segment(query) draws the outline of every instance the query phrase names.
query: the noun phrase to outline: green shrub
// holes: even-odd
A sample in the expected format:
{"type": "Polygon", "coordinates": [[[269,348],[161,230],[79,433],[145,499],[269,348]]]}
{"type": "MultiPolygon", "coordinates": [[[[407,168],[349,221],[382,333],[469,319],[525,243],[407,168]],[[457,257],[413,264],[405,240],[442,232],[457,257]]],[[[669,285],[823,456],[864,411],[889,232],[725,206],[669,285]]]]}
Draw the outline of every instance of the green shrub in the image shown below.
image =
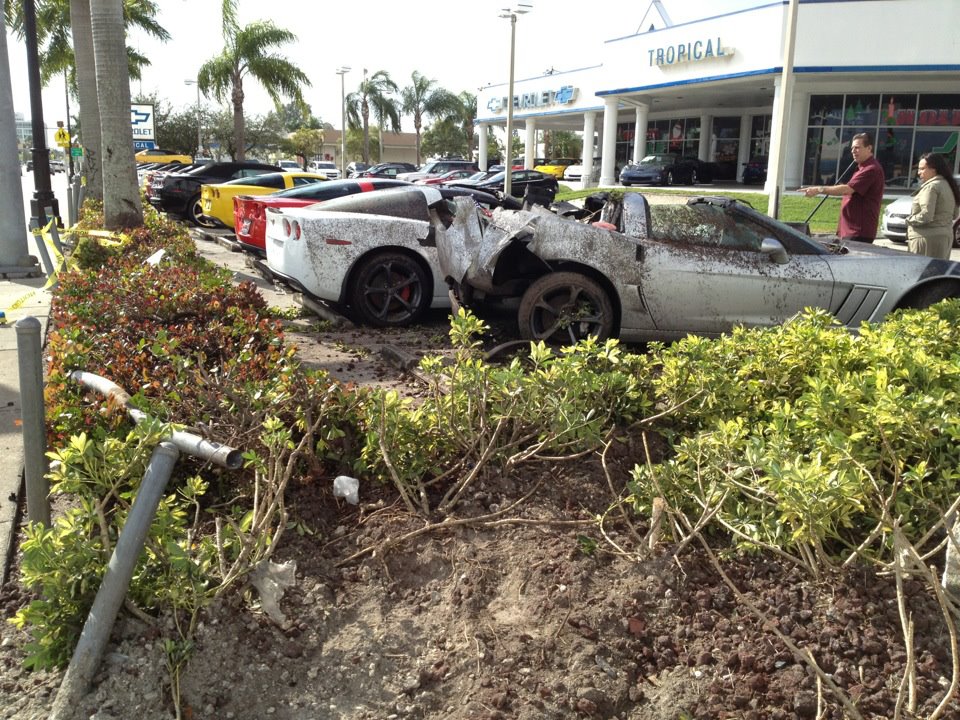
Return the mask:
{"type": "Polygon", "coordinates": [[[714,520],[745,544],[766,544],[802,553],[827,554],[859,545],[893,516],[913,535],[929,529],[956,495],[960,457],[960,303],[952,300],[923,311],[896,312],[880,325],[865,324],[857,336],[833,324],[826,312],[810,311],[778,328],[736,331],[715,341],[692,338],[658,350],[660,369],[653,386],[664,405],[681,405],[669,427],[676,455],[660,465],[635,468],[632,486],[637,509],[647,509],[657,495],[695,520],[707,508],[720,507],[714,520]]]}

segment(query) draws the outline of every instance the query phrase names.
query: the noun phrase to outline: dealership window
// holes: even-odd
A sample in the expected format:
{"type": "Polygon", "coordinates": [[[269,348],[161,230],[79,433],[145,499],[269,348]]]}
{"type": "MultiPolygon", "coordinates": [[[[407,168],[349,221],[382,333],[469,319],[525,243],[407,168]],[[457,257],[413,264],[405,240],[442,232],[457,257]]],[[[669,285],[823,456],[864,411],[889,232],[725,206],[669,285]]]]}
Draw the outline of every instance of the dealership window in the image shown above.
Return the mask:
{"type": "Polygon", "coordinates": [[[867,131],[875,138],[874,153],[884,170],[888,188],[908,188],[917,185],[916,167],[921,155],[928,152],[937,152],[945,155],[951,168],[957,169],[957,143],[960,132],[960,94],[885,93],[881,94],[811,95],[803,175],[803,184],[831,184],[848,179],[850,175],[842,176],[852,161],[848,146],[854,134],[867,131]]]}
{"type": "Polygon", "coordinates": [[[751,127],[750,148],[749,159],[765,158],[769,156],[772,116],[770,115],[756,115],[752,117],[751,127]]]}
{"type": "Polygon", "coordinates": [[[713,134],[711,140],[711,150],[710,159],[716,164],[715,179],[724,180],[734,180],[737,176],[741,118],[737,116],[729,117],[714,117],[713,122],[713,134]]]}
{"type": "Polygon", "coordinates": [[[648,123],[645,155],[671,153],[677,153],[687,156],[697,156],[699,151],[700,125],[700,118],[677,118],[652,121],[648,123]]]}

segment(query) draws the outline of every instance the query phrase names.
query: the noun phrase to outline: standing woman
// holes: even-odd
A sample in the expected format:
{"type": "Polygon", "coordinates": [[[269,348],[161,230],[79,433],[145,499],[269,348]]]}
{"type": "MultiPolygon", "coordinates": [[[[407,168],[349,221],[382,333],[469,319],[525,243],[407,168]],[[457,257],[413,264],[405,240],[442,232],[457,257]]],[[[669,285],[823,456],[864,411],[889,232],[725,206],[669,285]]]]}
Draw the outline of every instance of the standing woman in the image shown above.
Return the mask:
{"type": "Polygon", "coordinates": [[[918,175],[922,183],[914,198],[910,215],[906,219],[909,250],[914,253],[949,260],[953,239],[952,223],[960,206],[960,190],[944,156],[936,153],[927,153],[921,157],[918,166],[918,175]]]}

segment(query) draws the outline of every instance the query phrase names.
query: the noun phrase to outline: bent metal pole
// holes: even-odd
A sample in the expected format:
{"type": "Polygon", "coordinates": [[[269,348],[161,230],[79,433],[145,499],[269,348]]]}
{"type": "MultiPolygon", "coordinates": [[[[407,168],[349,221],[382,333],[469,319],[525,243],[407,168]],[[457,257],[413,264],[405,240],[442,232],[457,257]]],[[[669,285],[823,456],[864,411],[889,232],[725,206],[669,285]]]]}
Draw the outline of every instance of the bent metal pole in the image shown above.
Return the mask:
{"type": "MultiPolygon", "coordinates": [[[[52,708],[49,720],[65,720],[73,715],[77,703],[86,691],[100,663],[155,513],[181,451],[231,469],[237,469],[243,464],[240,450],[208,441],[190,433],[174,431],[155,448],[130,512],[124,525],[52,708]]],[[[115,383],[98,375],[82,371],[75,371],[70,374],[71,379],[123,405],[134,422],[139,423],[148,418],[143,412],[131,406],[129,395],[115,383]]]]}
{"type": "MultiPolygon", "coordinates": [[[[239,469],[243,462],[240,450],[214,442],[208,441],[201,437],[191,433],[174,430],[168,439],[181,452],[205,460],[229,469],[239,469]]],[[[71,379],[101,394],[106,398],[123,406],[132,420],[138,424],[147,418],[146,414],[131,405],[129,394],[110,380],[96,374],[77,370],[70,373],[71,379]]]]}
{"type": "Polygon", "coordinates": [[[138,559],[157,508],[179,455],[177,448],[171,442],[163,441],[155,448],[126,522],[120,535],[74,652],[52,707],[50,720],[65,720],[73,715],[100,663],[116,618],[125,596],[138,559]]]}

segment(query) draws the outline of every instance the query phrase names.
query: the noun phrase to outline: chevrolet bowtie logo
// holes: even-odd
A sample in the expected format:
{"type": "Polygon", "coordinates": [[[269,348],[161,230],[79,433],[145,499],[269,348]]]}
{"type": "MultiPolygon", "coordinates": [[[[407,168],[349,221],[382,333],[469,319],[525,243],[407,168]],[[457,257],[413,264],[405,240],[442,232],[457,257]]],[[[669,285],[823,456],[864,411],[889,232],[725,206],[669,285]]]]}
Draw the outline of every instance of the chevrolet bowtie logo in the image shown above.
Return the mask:
{"type": "Polygon", "coordinates": [[[575,93],[573,87],[568,85],[560,88],[555,94],[555,101],[559,104],[566,104],[572,101],[575,93]]]}
{"type": "Polygon", "coordinates": [[[135,125],[143,123],[147,121],[150,117],[150,113],[141,112],[131,108],[131,124],[135,125]]]}

